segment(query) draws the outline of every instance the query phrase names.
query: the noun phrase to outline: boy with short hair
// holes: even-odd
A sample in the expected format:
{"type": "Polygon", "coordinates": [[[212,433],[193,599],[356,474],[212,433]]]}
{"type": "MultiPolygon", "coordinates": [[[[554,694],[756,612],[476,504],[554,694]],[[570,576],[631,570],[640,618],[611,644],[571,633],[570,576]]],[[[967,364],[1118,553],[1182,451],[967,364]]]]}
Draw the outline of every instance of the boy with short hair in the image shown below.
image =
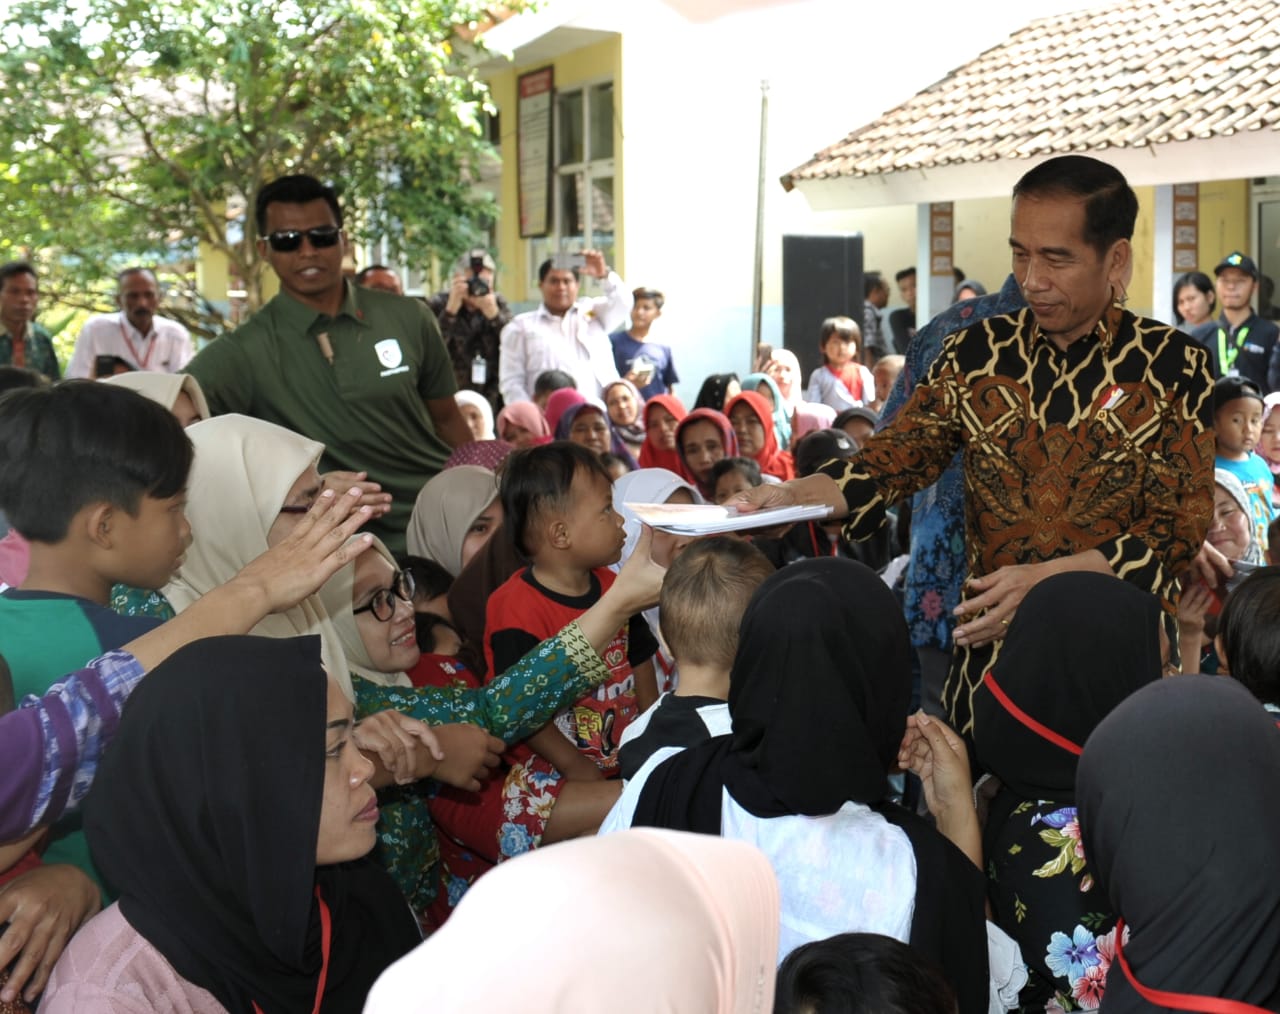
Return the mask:
{"type": "Polygon", "coordinates": [[[874,381],[875,397],[870,407],[877,412],[881,411],[901,372],[905,365],[905,357],[897,354],[891,354],[880,358],[872,369],[874,381]]]}
{"type": "Polygon", "coordinates": [[[575,378],[568,372],[557,369],[552,369],[540,373],[535,380],[533,395],[533,401],[541,411],[545,412],[548,399],[555,391],[568,388],[577,390],[577,384],[575,378]]]}
{"type": "MultiPolygon", "coordinates": [[[[616,579],[609,566],[619,560],[625,539],[621,517],[612,507],[612,485],[597,455],[584,447],[561,441],[515,452],[507,460],[499,486],[507,527],[520,554],[533,561],[497,589],[487,603],[484,648],[489,678],[499,675],[544,639],[552,636],[594,604],[616,579]]],[[[540,755],[569,779],[596,779],[617,774],[617,747],[625,727],[658,696],[652,659],[658,646],[642,615],[635,615],[601,654],[612,676],[513,751],[515,760],[528,760],[531,752],[540,755]]]]}
{"type": "Polygon", "coordinates": [[[858,349],[862,334],[857,324],[848,316],[837,316],[825,319],[820,330],[819,342],[824,364],[812,373],[805,395],[807,401],[825,404],[838,411],[871,403],[875,398],[875,380],[870,370],[858,361],[858,349]]]}
{"type": "Polygon", "coordinates": [[[713,465],[711,472],[711,481],[714,493],[713,500],[718,505],[722,505],[736,494],[762,485],[763,477],[758,463],[753,459],[740,457],[722,458],[713,465]]]}
{"type": "Polygon", "coordinates": [[[1264,403],[1261,391],[1252,381],[1240,376],[1228,376],[1216,381],[1214,388],[1214,424],[1216,448],[1215,467],[1224,469],[1239,479],[1248,495],[1255,539],[1265,552],[1268,546],[1268,529],[1274,516],[1271,499],[1276,481],[1264,459],[1254,451],[1261,436],[1264,403]]]}
{"type": "Polygon", "coordinates": [[[630,330],[616,332],[610,336],[615,365],[619,375],[635,384],[645,401],[656,395],[673,393],[674,386],[679,380],[674,364],[672,351],[669,346],[650,341],[648,337],[653,324],[661,315],[665,300],[663,294],[656,289],[641,287],[634,290],[630,330]]]}
{"type": "Polygon", "coordinates": [[[654,752],[665,747],[690,747],[708,738],[732,732],[727,698],[742,616],[756,589],[775,569],[765,556],[747,540],[724,535],[693,541],[671,565],[663,581],[659,607],[663,637],[679,668],[681,678],[675,690],[663,697],[624,733],[620,754],[622,778],[631,779],[654,752]]]}
{"type": "MultiPolygon", "coordinates": [[[[79,379],[48,388],[13,391],[0,398],[0,505],[15,530],[30,542],[30,567],[19,587],[0,592],[0,642],[11,670],[17,699],[44,693],[55,680],[160,625],[156,619],[120,616],[108,608],[113,583],[154,590],[165,585],[177,569],[191,538],[184,507],[193,449],[180,424],[167,408],[127,388],[79,379]]],[[[48,862],[68,862],[94,875],[77,817],[54,825],[45,855],[48,862]]]]}

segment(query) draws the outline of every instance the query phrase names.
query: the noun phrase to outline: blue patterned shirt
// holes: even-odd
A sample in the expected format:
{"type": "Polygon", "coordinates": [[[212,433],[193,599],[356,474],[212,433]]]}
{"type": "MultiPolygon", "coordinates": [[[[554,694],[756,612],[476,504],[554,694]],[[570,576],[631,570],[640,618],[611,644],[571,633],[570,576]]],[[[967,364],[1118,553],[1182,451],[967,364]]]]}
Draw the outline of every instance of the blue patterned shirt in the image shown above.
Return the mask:
{"type": "MultiPolygon", "coordinates": [[[[910,558],[905,578],[904,610],[913,645],[951,651],[955,618],[951,612],[959,603],[967,569],[964,526],[964,485],[960,453],[934,484],[914,495],[911,522],[910,558]]],[[[999,292],[952,305],[919,330],[912,339],[906,353],[906,363],[884,407],[879,428],[890,425],[919,382],[926,377],[947,336],[981,320],[1014,312],[1026,305],[1014,276],[1010,274],[999,292]]]]}

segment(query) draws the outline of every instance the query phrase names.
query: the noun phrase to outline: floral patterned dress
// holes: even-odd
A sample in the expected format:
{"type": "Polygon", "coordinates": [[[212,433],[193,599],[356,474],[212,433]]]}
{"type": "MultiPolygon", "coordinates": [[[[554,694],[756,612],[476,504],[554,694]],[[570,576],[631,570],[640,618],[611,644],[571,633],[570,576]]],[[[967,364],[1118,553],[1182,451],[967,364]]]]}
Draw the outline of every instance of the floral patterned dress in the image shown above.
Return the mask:
{"type": "Polygon", "coordinates": [[[1114,934],[1117,917],[1087,868],[1075,805],[1019,800],[1006,789],[996,798],[988,821],[984,849],[987,860],[988,893],[995,922],[1018,941],[1029,970],[1029,981],[1020,994],[1020,1011],[1057,1014],[1098,1009],[1104,994],[1106,978],[1114,953],[1114,934]]]}
{"type": "MultiPolygon", "coordinates": [[[[460,685],[420,688],[377,685],[353,675],[357,719],[382,710],[393,709],[432,724],[465,722],[477,725],[510,744],[522,740],[546,724],[565,702],[580,698],[609,676],[609,671],[574,622],[554,637],[549,638],[481,690],[460,685]]],[[[440,846],[427,802],[438,790],[434,780],[386,788],[379,793],[380,819],[374,857],[393,875],[423,926],[441,885],[440,846]]]]}

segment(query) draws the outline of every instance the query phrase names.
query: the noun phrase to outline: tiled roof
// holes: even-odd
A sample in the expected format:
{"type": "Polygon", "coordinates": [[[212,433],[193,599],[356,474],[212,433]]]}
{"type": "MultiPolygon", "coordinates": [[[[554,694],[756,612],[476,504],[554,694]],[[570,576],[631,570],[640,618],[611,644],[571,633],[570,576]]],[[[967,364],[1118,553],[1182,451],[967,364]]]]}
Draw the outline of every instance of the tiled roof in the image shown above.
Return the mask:
{"type": "Polygon", "coordinates": [[[1245,131],[1273,131],[1280,158],[1280,0],[1119,0],[1110,6],[1037,20],[873,122],[851,133],[781,178],[788,190],[801,181],[872,176],[894,172],[1118,148],[1140,148],[1169,142],[1222,137],[1245,131]]]}

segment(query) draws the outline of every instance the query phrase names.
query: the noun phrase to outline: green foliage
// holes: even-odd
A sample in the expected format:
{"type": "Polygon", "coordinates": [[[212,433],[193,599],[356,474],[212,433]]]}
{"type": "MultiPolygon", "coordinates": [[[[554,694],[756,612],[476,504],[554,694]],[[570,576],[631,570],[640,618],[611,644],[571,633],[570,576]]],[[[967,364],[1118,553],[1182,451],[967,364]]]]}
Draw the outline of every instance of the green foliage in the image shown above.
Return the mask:
{"type": "Polygon", "coordinates": [[[469,26],[484,15],[480,4],[452,0],[83,0],[13,0],[0,24],[0,206],[5,214],[0,259],[31,251],[49,274],[43,288],[68,293],[110,276],[125,262],[162,262],[191,277],[199,243],[224,253],[255,303],[264,266],[257,254],[251,208],[262,185],[285,172],[309,172],[339,187],[354,240],[388,237],[394,251],[419,264],[434,254],[449,258],[472,241],[492,207],[472,189],[477,166],[489,151],[480,130],[487,92],[470,70],[469,26]]]}

